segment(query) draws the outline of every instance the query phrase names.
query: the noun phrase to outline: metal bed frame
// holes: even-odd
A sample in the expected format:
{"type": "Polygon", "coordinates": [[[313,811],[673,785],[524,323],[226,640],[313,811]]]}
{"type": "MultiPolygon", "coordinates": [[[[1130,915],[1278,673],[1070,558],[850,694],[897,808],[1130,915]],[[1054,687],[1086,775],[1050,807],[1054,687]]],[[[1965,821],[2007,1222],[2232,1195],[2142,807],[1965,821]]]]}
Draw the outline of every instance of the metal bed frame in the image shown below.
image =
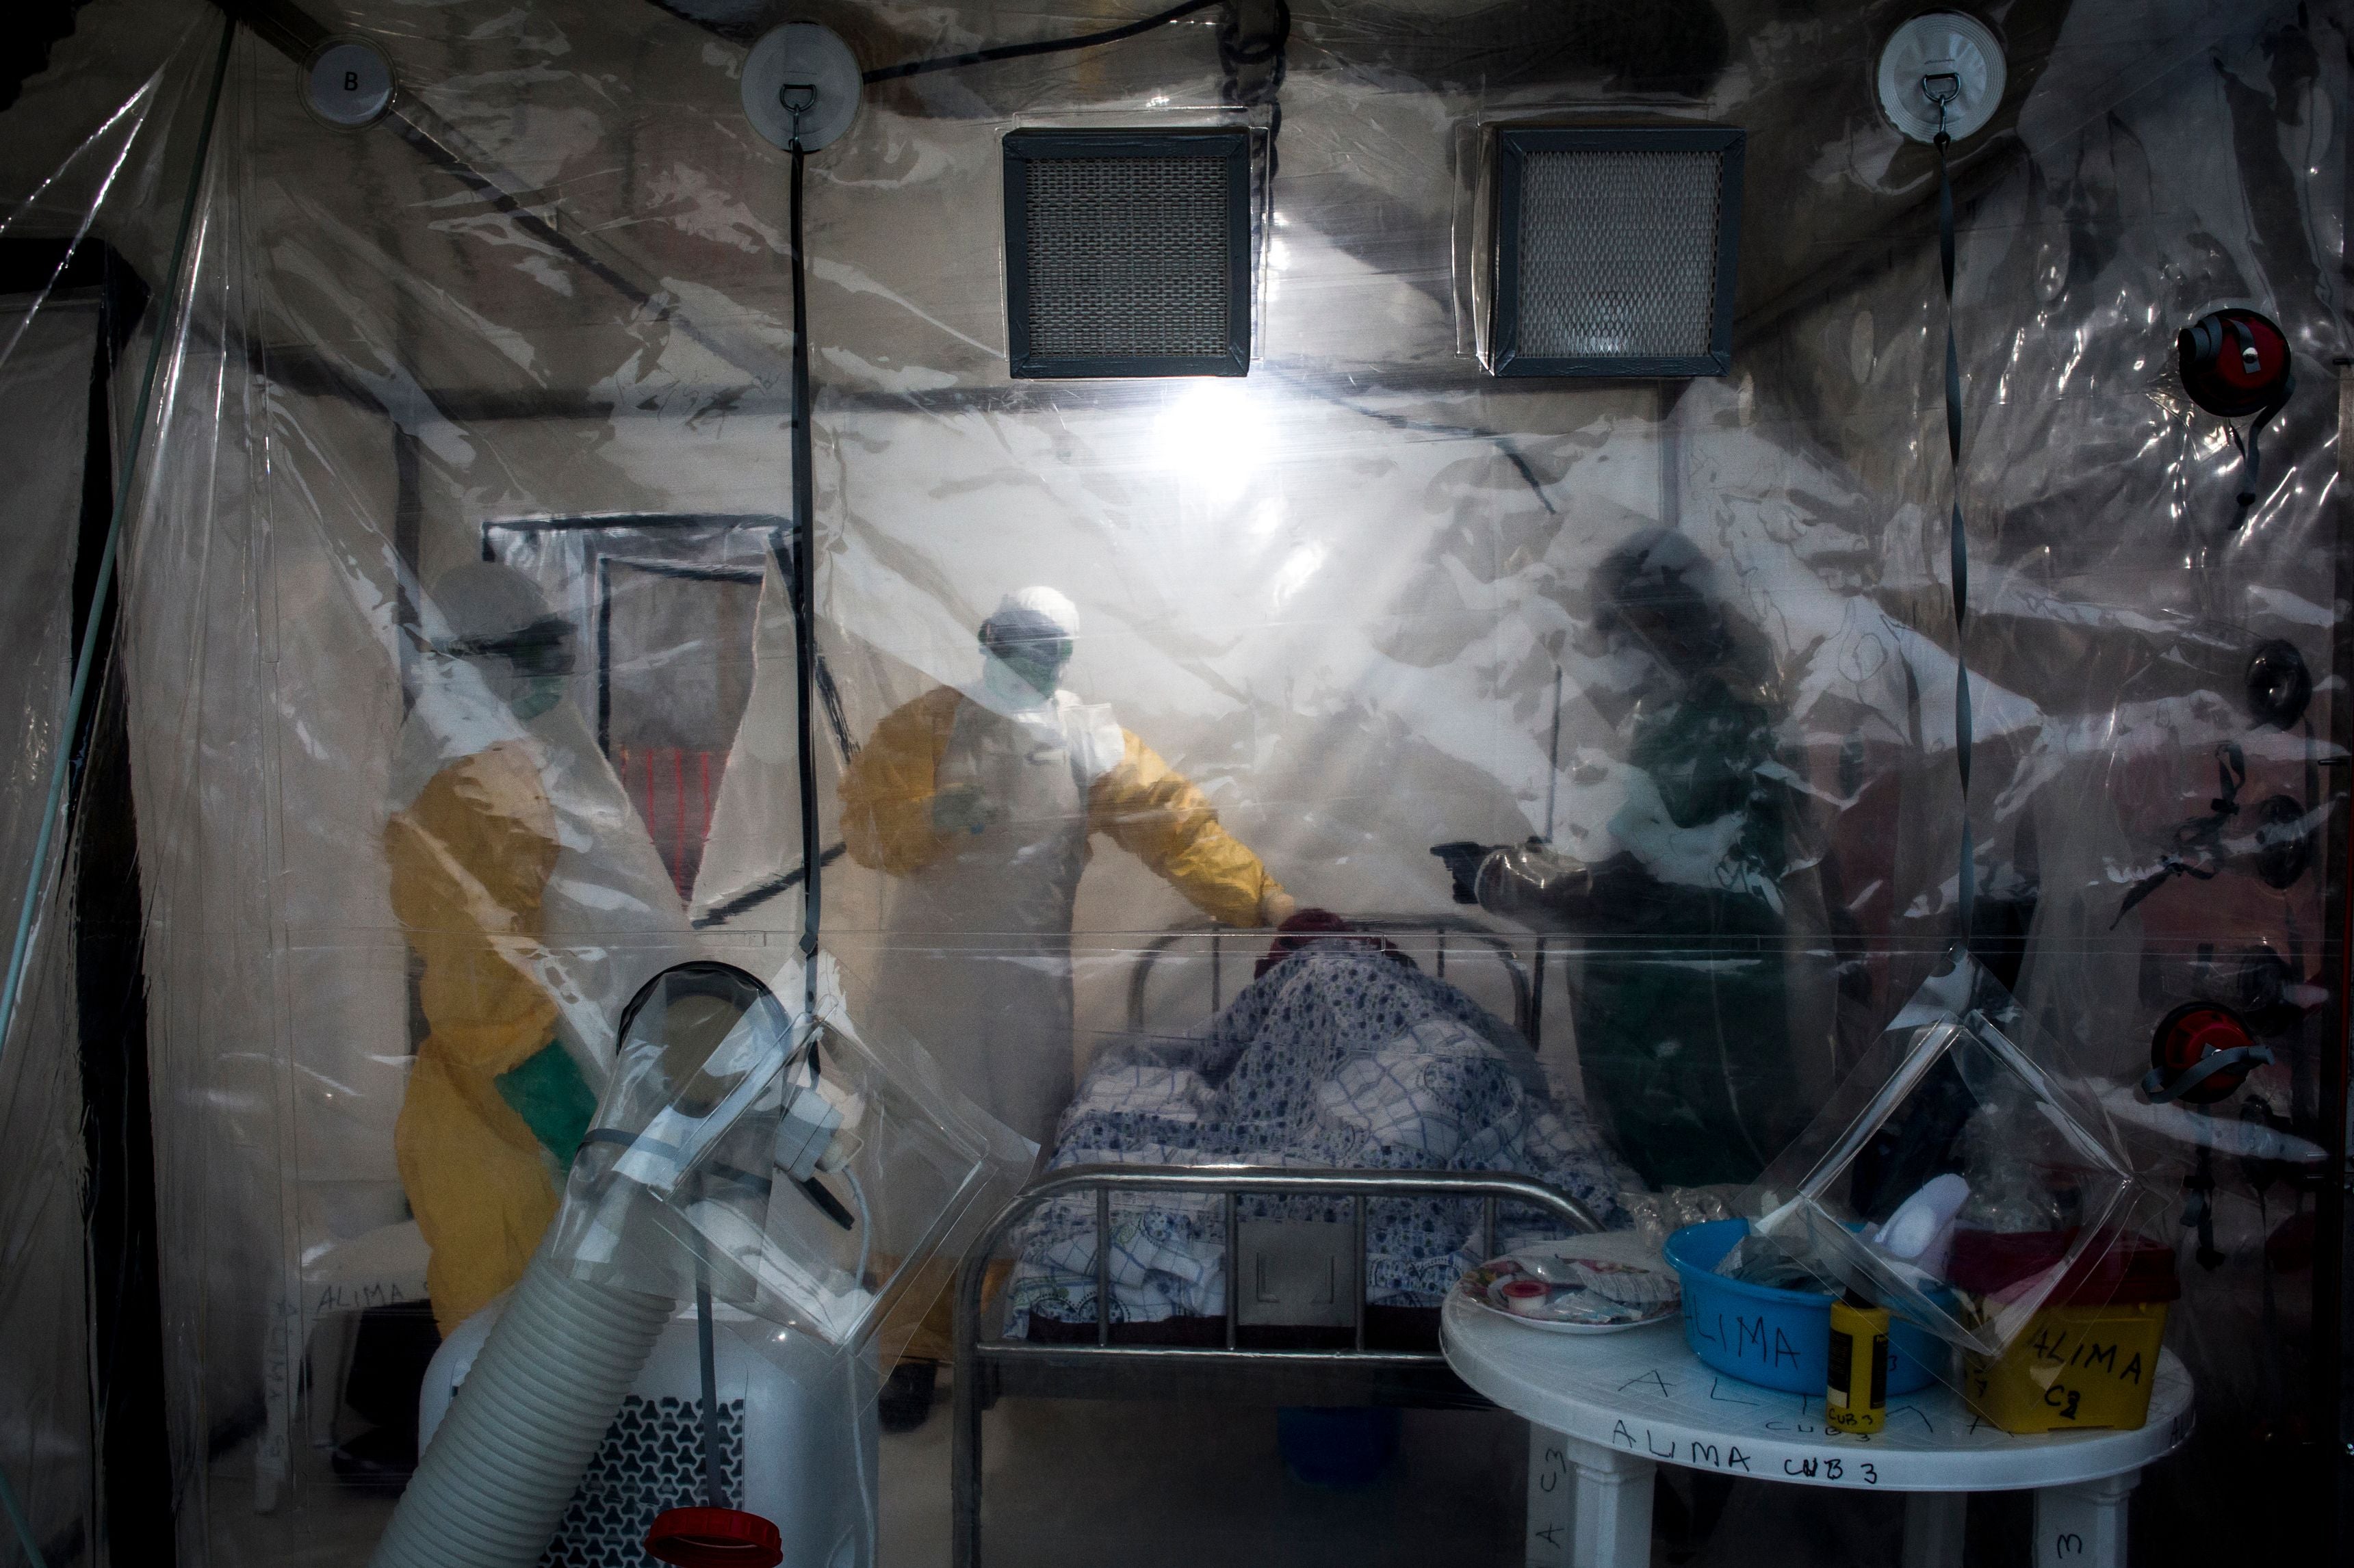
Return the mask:
{"type": "Polygon", "coordinates": [[[1388,1404],[1458,1409],[1491,1407],[1456,1376],[1439,1351],[1378,1350],[1366,1347],[1365,1216],[1368,1198],[1446,1198],[1483,1200],[1483,1255],[1493,1250],[1499,1202],[1511,1201],[1550,1213],[1577,1232],[1599,1232],[1601,1224],[1581,1202],[1535,1180],[1508,1173],[1376,1171],[1308,1171],[1236,1166],[1086,1166],[1055,1171],[1024,1189],[985,1229],[961,1265],[956,1286],[952,1453],[953,1563],[956,1568],[980,1568],[983,1412],[1000,1395],[1047,1398],[1217,1398],[1231,1403],[1288,1404],[1388,1404]],[[1352,1199],[1356,1286],[1351,1349],[1262,1349],[1239,1345],[1238,1198],[1245,1194],[1345,1196],[1352,1199]],[[1226,1224],[1225,1346],[1116,1345],[1111,1340],[1110,1217],[1112,1193],[1172,1191],[1221,1195],[1226,1224]],[[980,1334],[988,1263],[1016,1225],[1040,1204],[1080,1192],[1093,1194],[1096,1229],[1096,1342],[1092,1345],[1012,1340],[980,1334]]]}
{"type": "MultiPolygon", "coordinates": [[[[1542,1050],[1543,994],[1548,954],[1547,939],[1543,934],[1532,937],[1532,962],[1524,969],[1512,939],[1481,924],[1458,916],[1372,916],[1351,918],[1356,931],[1375,936],[1430,935],[1436,940],[1433,969],[1437,978],[1446,979],[1448,938],[1463,938],[1494,955],[1504,969],[1513,992],[1514,1025],[1533,1050],[1542,1050]]],[[[1126,1021],[1130,1031],[1142,1032],[1150,976],[1160,960],[1183,941],[1208,937],[1213,1015],[1224,1006],[1224,944],[1227,938],[1240,938],[1254,948],[1262,948],[1270,937],[1265,930],[1244,931],[1212,922],[1194,922],[1173,926],[1140,949],[1129,987],[1126,1021]]]]}
{"type": "MultiPolygon", "coordinates": [[[[1258,1404],[1385,1404],[1467,1410],[1493,1407],[1455,1376],[1439,1351],[1368,1348],[1364,1221],[1368,1199],[1444,1198],[1483,1200],[1482,1255],[1492,1254],[1499,1202],[1511,1201],[1551,1213],[1575,1231],[1597,1232],[1601,1224],[1580,1201],[1532,1179],[1508,1173],[1380,1171],[1304,1171],[1288,1167],[1087,1165],[1053,1172],[1030,1184],[993,1218],[963,1259],[955,1285],[952,1463],[954,1568],[980,1568],[982,1414],[998,1397],[1214,1400],[1258,1404]],[[1109,1238],[1113,1192],[1172,1192],[1222,1196],[1225,1227],[1225,1345],[1114,1344],[1109,1238]],[[1240,1343],[1240,1197],[1246,1194],[1351,1198],[1355,1295],[1350,1348],[1261,1348],[1240,1343]],[[1092,1193],[1097,1239],[1095,1343],[1013,1341],[981,1331],[988,1265],[1017,1225],[1042,1204],[1076,1193],[1092,1193]]],[[[1450,938],[1466,943],[1498,959],[1511,987],[1514,1025],[1534,1049],[1541,1042],[1545,949],[1538,938],[1532,963],[1524,967],[1511,938],[1457,916],[1352,916],[1352,927],[1368,935],[1434,937],[1433,969],[1444,979],[1450,938]]],[[[1157,964],[1182,943],[1208,938],[1213,1015],[1225,1003],[1224,945],[1234,937],[1262,951],[1269,935],[1194,922],[1172,927],[1140,948],[1127,992],[1127,1026],[1142,1033],[1150,980],[1157,964]]]]}

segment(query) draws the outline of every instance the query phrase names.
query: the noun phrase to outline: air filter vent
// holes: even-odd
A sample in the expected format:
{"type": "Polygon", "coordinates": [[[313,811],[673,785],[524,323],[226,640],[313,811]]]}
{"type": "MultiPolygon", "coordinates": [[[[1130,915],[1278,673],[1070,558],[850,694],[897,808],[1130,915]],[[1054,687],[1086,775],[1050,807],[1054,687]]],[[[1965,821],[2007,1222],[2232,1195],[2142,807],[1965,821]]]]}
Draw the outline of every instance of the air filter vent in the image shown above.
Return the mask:
{"type": "Polygon", "coordinates": [[[1584,127],[1500,131],[1495,192],[1495,309],[1491,364],[1500,376],[1672,376],[1723,374],[1728,369],[1744,132],[1716,127],[1584,127]]]}
{"type": "Polygon", "coordinates": [[[1245,375],[1250,355],[1249,138],[1239,131],[1016,132],[1003,139],[1011,372],[1019,378],[1245,375]]]}

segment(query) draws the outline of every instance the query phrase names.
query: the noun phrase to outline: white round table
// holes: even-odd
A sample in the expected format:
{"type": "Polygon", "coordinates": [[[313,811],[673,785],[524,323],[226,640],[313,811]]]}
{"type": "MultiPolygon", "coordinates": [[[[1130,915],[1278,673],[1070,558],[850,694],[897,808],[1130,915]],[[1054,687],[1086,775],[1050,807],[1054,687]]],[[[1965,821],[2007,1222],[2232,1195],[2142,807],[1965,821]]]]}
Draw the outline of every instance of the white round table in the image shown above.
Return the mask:
{"type": "Polygon", "coordinates": [[[1969,1491],[2035,1490],[2035,1568],[2125,1568],[2126,1502],[2142,1467],[2181,1445],[2192,1430],[2192,1383],[2178,1358],[2161,1351],[2147,1420],[2141,1428],[2013,1436],[1983,1421],[1946,1384],[1891,1399],[1885,1430],[1865,1437],[1826,1429],[1821,1397],[1776,1392],[1711,1371],[1689,1351],[1678,1320],[1609,1335],[1564,1335],[1522,1327],[1450,1294],[1441,1318],[1446,1359],[1470,1388],[1532,1423],[1528,1554],[1531,1568],[1640,1568],[1649,1563],[1653,1471],[1662,1463],[1771,1481],[1908,1493],[1903,1568],[1959,1568],[1965,1499],[1969,1491]]]}

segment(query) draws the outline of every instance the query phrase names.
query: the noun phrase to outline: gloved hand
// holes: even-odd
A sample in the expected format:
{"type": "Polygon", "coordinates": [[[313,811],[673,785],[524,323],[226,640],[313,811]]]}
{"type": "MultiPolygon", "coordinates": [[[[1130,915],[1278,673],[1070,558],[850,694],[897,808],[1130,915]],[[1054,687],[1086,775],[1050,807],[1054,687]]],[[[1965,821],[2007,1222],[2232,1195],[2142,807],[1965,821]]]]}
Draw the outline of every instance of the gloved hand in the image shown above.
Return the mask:
{"type": "Polygon", "coordinates": [[[1431,853],[1445,863],[1451,876],[1453,899],[1457,904],[1476,906],[1479,901],[1476,890],[1479,867],[1494,847],[1471,841],[1458,841],[1433,846],[1431,853]]]}
{"type": "Polygon", "coordinates": [[[561,1170],[567,1170],[594,1120],[599,1097],[561,1044],[552,1041],[523,1064],[492,1079],[494,1089],[525,1121],[561,1170]]]}
{"type": "Polygon", "coordinates": [[[1298,911],[1297,899],[1278,887],[1272,887],[1262,896],[1258,917],[1259,926],[1266,927],[1278,927],[1298,911]]]}
{"type": "Polygon", "coordinates": [[[1002,815],[986,798],[979,785],[968,782],[949,785],[938,790],[933,800],[932,819],[935,831],[943,834],[964,832],[979,836],[1002,815]]]}

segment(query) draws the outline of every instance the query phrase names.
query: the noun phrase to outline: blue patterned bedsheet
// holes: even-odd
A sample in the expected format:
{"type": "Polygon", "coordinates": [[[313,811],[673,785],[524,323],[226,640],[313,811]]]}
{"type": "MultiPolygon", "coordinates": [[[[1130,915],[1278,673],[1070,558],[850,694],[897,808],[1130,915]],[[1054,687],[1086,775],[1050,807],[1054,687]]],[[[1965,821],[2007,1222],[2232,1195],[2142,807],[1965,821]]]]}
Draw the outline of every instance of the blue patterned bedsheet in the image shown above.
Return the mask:
{"type": "MultiPolygon", "coordinates": [[[[1517,1034],[1453,986],[1352,940],[1316,942],[1253,982],[1198,1037],[1118,1042],[1102,1049],[1060,1120],[1049,1171],[1080,1163],[1194,1164],[1511,1171],[1537,1178],[1581,1199],[1606,1224],[1622,1224],[1617,1195],[1638,1186],[1575,1101],[1553,1101],[1532,1053],[1517,1034]]],[[[1225,1313],[1223,1199],[1176,1194],[1115,1194],[1112,1203],[1113,1321],[1129,1323],[1225,1313]]],[[[1399,1199],[1367,1203],[1367,1301],[1376,1305],[1434,1307],[1476,1256],[1481,1206],[1475,1201],[1399,1199]]],[[[1016,1234],[1008,1334],[1024,1336],[1030,1314],[1078,1323],[1096,1317],[1093,1198],[1067,1198],[1041,1207],[1016,1234]]],[[[1242,1218],[1350,1220],[1347,1199],[1245,1198],[1242,1218]]],[[[1500,1222],[1502,1247],[1558,1232],[1559,1222],[1506,1204],[1500,1222]]]]}

